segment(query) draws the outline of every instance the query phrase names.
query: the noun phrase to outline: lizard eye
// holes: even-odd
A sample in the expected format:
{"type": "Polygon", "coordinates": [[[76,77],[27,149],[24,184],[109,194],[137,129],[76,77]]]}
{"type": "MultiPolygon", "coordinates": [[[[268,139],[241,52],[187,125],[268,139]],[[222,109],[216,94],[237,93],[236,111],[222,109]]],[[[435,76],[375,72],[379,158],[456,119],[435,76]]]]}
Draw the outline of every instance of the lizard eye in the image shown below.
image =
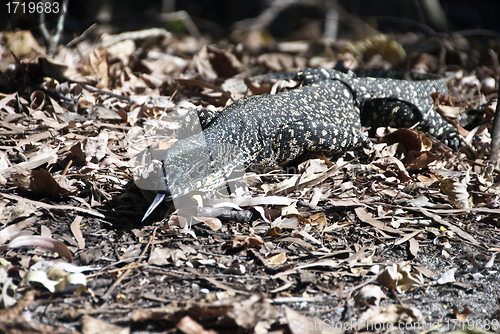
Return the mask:
{"type": "Polygon", "coordinates": [[[192,172],[191,175],[195,178],[202,176],[205,173],[206,165],[205,161],[200,161],[192,168],[192,172]]]}

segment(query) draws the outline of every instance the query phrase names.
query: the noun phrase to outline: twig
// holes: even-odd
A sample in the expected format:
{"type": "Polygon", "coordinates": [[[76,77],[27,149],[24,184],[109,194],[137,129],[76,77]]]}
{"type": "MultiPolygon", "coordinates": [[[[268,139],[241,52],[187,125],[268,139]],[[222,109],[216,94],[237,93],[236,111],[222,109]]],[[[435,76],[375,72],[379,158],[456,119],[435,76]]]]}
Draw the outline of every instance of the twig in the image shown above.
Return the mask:
{"type": "Polygon", "coordinates": [[[212,89],[221,93],[225,98],[234,102],[234,100],[230,93],[219,87],[211,84],[204,81],[192,79],[176,79],[176,83],[177,82],[187,85],[194,86],[198,86],[206,88],[212,89]]]}
{"type": "MultiPolygon", "coordinates": [[[[45,10],[41,10],[40,19],[40,29],[44,37],[48,44],[48,53],[52,58],[54,55],[61,36],[64,26],[65,19],[67,12],[68,4],[69,0],[63,0],[60,15],[53,36],[51,36],[47,28],[45,20],[45,10]]],[[[48,0],[44,0],[43,3],[45,8],[45,4],[48,0]]]]}
{"type": "Polygon", "coordinates": [[[326,7],[324,37],[332,40],[336,40],[338,31],[339,22],[338,1],[336,0],[330,0],[325,3],[326,7]]]}
{"type": "Polygon", "coordinates": [[[41,207],[48,210],[59,210],[63,211],[67,210],[71,210],[88,214],[97,217],[101,218],[105,218],[105,216],[97,211],[84,208],[77,207],[69,205],[53,205],[37,201],[32,200],[19,196],[11,194],[1,193],[0,197],[4,197],[13,200],[38,207],[41,207]]]}
{"type": "Polygon", "coordinates": [[[417,21],[408,18],[388,16],[363,16],[362,19],[372,19],[381,22],[391,22],[401,24],[405,24],[410,25],[416,28],[429,35],[430,36],[444,36],[444,35],[437,32],[430,27],[417,21]]]}
{"type": "Polygon", "coordinates": [[[97,29],[97,23],[94,23],[80,35],[81,36],[76,37],[67,44],[66,47],[71,47],[75,45],[87,37],[89,33],[93,31],[96,27],[97,29]]]}
{"type": "MultiPolygon", "coordinates": [[[[500,140],[500,103],[497,104],[493,121],[493,124],[491,132],[491,137],[490,152],[489,159],[493,166],[497,167],[499,158],[500,140]]],[[[498,92],[499,97],[500,95],[500,85],[499,83],[498,92]]]]}
{"type": "Polygon", "coordinates": [[[161,40],[161,39],[170,37],[172,34],[163,28],[151,28],[143,30],[135,31],[130,31],[121,33],[113,37],[109,40],[103,41],[102,45],[107,48],[125,40],[144,41],[156,42],[161,40]]]}
{"type": "MultiPolygon", "coordinates": [[[[134,262],[129,265],[128,264],[128,269],[114,282],[102,297],[103,300],[108,300],[114,290],[126,277],[130,275],[130,274],[134,268],[137,268],[138,264],[134,262]]],[[[148,242],[148,243],[140,255],[141,259],[144,256],[148,249],[150,245],[153,245],[156,229],[155,229],[148,242]]]]}
{"type": "Polygon", "coordinates": [[[161,18],[165,21],[169,22],[176,21],[181,21],[190,34],[198,40],[202,40],[203,38],[198,29],[187,12],[183,10],[180,11],[167,13],[163,13],[161,14],[161,18]]]}
{"type": "Polygon", "coordinates": [[[129,101],[131,100],[130,96],[121,95],[108,91],[99,89],[95,87],[88,84],[83,83],[79,83],[81,86],[90,91],[98,93],[104,95],[109,95],[109,96],[124,100],[129,101]]]}

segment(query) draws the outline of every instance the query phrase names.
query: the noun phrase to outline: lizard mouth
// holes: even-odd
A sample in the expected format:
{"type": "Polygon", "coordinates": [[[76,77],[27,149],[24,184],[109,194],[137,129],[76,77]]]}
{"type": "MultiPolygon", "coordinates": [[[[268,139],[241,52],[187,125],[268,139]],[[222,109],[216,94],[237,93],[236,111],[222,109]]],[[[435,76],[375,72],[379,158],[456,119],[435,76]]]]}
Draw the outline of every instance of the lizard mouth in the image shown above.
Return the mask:
{"type": "Polygon", "coordinates": [[[166,191],[159,191],[153,201],[144,215],[141,221],[142,223],[160,204],[160,203],[167,199],[172,199],[172,196],[168,190],[166,191]]]}

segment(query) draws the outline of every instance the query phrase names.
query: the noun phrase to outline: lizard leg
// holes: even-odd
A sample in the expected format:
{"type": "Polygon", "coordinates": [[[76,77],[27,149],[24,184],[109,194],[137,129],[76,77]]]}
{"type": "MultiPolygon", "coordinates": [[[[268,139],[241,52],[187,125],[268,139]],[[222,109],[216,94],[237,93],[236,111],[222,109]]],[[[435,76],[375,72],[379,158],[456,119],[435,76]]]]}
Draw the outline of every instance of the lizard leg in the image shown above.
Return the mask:
{"type": "Polygon", "coordinates": [[[307,151],[324,151],[330,153],[343,153],[350,150],[355,150],[357,151],[363,147],[368,148],[373,147],[367,136],[358,132],[355,126],[351,127],[340,126],[335,124],[322,121],[302,121],[288,124],[284,126],[275,133],[272,143],[272,148],[274,156],[274,160],[279,164],[284,164],[295,159],[307,151]]]}
{"type": "Polygon", "coordinates": [[[377,128],[388,126],[395,128],[408,128],[413,126],[417,123],[416,129],[434,136],[439,140],[445,139],[445,144],[453,148],[457,149],[459,143],[457,137],[458,134],[455,127],[448,123],[438,114],[433,109],[429,109],[424,116],[417,107],[412,104],[395,99],[374,99],[365,102],[361,109],[360,117],[362,126],[371,126],[370,135],[374,135],[377,128]]]}
{"type": "Polygon", "coordinates": [[[418,108],[408,103],[393,99],[374,99],[365,102],[362,106],[360,116],[362,126],[371,126],[370,135],[374,135],[377,128],[389,126],[395,128],[407,128],[412,126],[423,119],[418,108]]]}

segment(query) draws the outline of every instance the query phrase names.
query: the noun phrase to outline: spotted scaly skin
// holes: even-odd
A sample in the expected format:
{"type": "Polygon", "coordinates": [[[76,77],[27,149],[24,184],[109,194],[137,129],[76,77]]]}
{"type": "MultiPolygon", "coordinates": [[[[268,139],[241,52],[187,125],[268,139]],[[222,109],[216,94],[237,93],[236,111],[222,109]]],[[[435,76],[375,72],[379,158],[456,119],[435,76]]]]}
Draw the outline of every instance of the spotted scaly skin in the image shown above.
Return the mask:
{"type": "Polygon", "coordinates": [[[455,141],[456,130],[432,109],[431,94],[435,92],[446,93],[447,89],[444,80],[437,78],[414,81],[386,78],[378,72],[377,77],[358,77],[353,72],[345,73],[333,70],[315,69],[306,69],[295,74],[295,80],[303,83],[302,87],[273,95],[260,95],[239,100],[218,114],[212,115],[206,110],[199,111],[199,118],[192,112],[183,126],[183,137],[167,150],[164,166],[165,182],[173,199],[195,190],[208,191],[220,186],[235,169],[255,164],[262,166],[284,165],[307,151],[323,151],[327,153],[341,153],[362,148],[373,148],[366,134],[361,133],[361,121],[373,127],[380,126],[408,127],[418,123],[418,128],[440,139],[455,141]],[[201,127],[203,131],[197,134],[194,129],[201,127]]]}
{"type": "Polygon", "coordinates": [[[443,78],[433,75],[411,74],[412,81],[404,80],[405,74],[401,72],[373,70],[364,70],[345,73],[333,70],[317,69],[306,69],[297,73],[296,79],[303,82],[316,82],[322,80],[339,80],[351,87],[355,94],[355,103],[361,111],[360,120],[362,125],[371,127],[371,136],[377,128],[389,126],[396,128],[412,127],[417,123],[416,129],[429,134],[444,142],[455,149],[458,145],[456,128],[444,120],[433,108],[432,93],[436,92],[447,95],[448,91],[446,83],[443,78]]]}

